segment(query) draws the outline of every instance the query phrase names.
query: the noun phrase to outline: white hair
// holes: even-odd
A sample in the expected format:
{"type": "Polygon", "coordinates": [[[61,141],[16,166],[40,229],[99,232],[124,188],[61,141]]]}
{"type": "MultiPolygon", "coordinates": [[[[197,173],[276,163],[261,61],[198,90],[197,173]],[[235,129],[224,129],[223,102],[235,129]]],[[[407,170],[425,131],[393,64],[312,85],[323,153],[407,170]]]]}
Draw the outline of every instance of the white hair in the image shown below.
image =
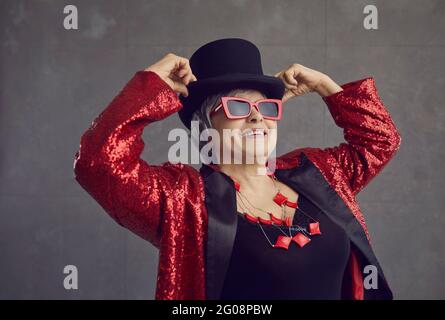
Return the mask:
{"type": "Polygon", "coordinates": [[[213,127],[211,122],[210,115],[211,111],[217,107],[221,102],[221,97],[226,96],[233,96],[239,93],[247,91],[245,89],[233,89],[233,90],[222,92],[208,96],[201,104],[200,108],[195,111],[192,116],[192,121],[199,121],[199,130],[201,131],[205,129],[213,127]]]}

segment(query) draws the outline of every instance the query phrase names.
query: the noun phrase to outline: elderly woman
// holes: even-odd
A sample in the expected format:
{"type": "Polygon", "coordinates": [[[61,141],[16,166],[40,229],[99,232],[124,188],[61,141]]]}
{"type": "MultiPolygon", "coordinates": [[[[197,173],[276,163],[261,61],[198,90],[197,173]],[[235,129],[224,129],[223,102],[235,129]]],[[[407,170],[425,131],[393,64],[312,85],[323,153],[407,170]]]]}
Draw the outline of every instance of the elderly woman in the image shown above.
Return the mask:
{"type": "Polygon", "coordinates": [[[190,60],[171,54],[135,75],[82,136],[80,150],[76,153],[74,167],[76,179],[116,222],[150,242],[160,250],[156,299],[392,299],[392,293],[370,244],[370,238],[356,196],[387,164],[399,148],[402,139],[378,95],[373,78],[366,78],[339,86],[326,74],[295,64],[273,76],[263,75],[259,50],[250,42],[236,37],[209,42],[197,50],[190,60]],[[210,139],[213,146],[219,143],[211,163],[203,164],[199,172],[189,165],[169,161],[160,165],[151,165],[140,158],[144,145],[141,136],[145,126],[152,122],[161,120],[178,111],[183,124],[190,129],[192,120],[197,120],[200,130],[215,130],[222,139],[210,139]],[[309,92],[317,92],[326,104],[337,125],[343,129],[346,142],[327,148],[299,148],[280,157],[272,157],[276,142],[276,130],[280,119],[291,114],[291,110],[282,110],[284,101],[309,92]],[[229,147],[229,159],[224,158],[221,146],[229,147]],[[237,147],[241,154],[241,162],[233,161],[237,147]],[[224,129],[235,133],[224,139],[224,129]]]}

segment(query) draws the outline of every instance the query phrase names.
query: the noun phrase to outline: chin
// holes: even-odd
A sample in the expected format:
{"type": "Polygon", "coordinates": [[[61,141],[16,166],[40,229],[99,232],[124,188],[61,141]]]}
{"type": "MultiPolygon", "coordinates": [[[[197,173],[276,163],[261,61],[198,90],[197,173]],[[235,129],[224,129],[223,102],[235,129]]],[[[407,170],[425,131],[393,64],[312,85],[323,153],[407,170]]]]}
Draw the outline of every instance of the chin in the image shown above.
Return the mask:
{"type": "Polygon", "coordinates": [[[261,153],[263,154],[259,154],[259,155],[255,153],[255,150],[249,149],[243,149],[243,157],[244,163],[249,163],[249,164],[253,163],[260,164],[264,164],[270,156],[271,154],[268,150],[267,146],[264,147],[264,152],[261,153]],[[248,158],[251,161],[247,162],[248,158]]]}

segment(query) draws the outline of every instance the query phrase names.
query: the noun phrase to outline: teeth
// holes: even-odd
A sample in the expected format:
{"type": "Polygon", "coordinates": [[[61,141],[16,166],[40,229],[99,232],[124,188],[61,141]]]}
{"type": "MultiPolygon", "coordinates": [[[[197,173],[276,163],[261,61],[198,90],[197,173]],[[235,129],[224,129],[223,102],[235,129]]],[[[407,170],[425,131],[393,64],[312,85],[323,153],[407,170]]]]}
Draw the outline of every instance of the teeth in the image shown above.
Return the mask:
{"type": "Polygon", "coordinates": [[[267,133],[263,130],[265,129],[251,129],[253,130],[248,130],[241,135],[243,136],[250,137],[255,135],[259,135],[263,136],[267,133]]]}

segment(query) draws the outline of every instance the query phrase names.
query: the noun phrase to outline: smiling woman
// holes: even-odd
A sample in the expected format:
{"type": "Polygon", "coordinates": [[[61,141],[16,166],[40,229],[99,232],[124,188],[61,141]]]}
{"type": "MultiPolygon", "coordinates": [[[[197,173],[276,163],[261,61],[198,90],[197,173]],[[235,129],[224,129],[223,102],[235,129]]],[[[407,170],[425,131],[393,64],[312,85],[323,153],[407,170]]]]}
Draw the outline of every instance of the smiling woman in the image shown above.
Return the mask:
{"type": "Polygon", "coordinates": [[[327,75],[295,63],[274,76],[263,75],[259,50],[254,44],[244,39],[228,38],[210,42],[199,48],[189,60],[171,53],[143,71],[138,71],[83,135],[74,165],[76,179],[118,223],[151,243],[160,250],[156,299],[241,299],[245,298],[286,299],[392,299],[392,292],[369,242],[369,233],[355,196],[380,172],[399,149],[401,138],[376,89],[374,79],[370,77],[347,83],[340,87],[327,75]],[[144,147],[141,135],[146,125],[163,119],[176,112],[186,127],[191,130],[192,119],[198,119],[202,129],[214,130],[223,137],[220,142],[212,140],[212,144],[230,145],[231,154],[239,147],[243,156],[240,163],[220,161],[202,165],[199,171],[187,164],[167,162],[160,165],[149,164],[140,157],[144,147]],[[280,118],[293,111],[281,112],[281,105],[289,98],[315,91],[327,106],[336,124],[343,129],[345,141],[334,147],[322,148],[300,148],[276,158],[272,152],[276,145],[276,130],[280,118]],[[364,269],[372,265],[378,272],[378,285],[363,286],[364,269]],[[252,163],[245,161],[250,153],[260,154],[248,146],[252,140],[263,146],[264,158],[256,157],[252,163]],[[224,130],[238,133],[225,139],[224,130]],[[299,275],[313,275],[305,281],[299,275]],[[292,278],[288,270],[297,272],[292,278]],[[241,270],[243,277],[235,274],[241,270]],[[276,266],[286,266],[284,270],[276,266]]]}
{"type": "MultiPolygon", "coordinates": [[[[232,89],[225,92],[216,93],[205,98],[200,107],[192,114],[191,123],[191,129],[197,121],[198,130],[200,133],[199,138],[199,142],[194,144],[199,147],[201,161],[208,164],[212,161],[216,163],[224,157],[218,152],[224,152],[224,150],[232,150],[232,148],[219,149],[219,143],[222,136],[223,138],[223,133],[215,130],[212,132],[211,128],[215,129],[211,119],[212,117],[211,113],[215,112],[218,107],[222,105],[222,101],[224,97],[232,97],[234,96],[239,97],[248,96],[253,93],[259,93],[264,98],[266,97],[257,91],[249,89],[237,89],[232,89]],[[217,154],[220,154],[218,158],[213,151],[213,148],[218,148],[217,154]],[[203,132],[205,137],[211,137],[210,139],[202,138],[202,134],[203,132]],[[208,142],[213,140],[214,144],[208,145],[208,142]],[[218,142],[214,141],[218,139],[218,142]],[[200,152],[204,150],[204,153],[200,152]]],[[[226,137],[236,133],[234,132],[226,132],[226,137]]]]}
{"type": "Polygon", "coordinates": [[[210,112],[211,119],[213,127],[222,139],[222,144],[220,149],[220,154],[217,154],[216,161],[220,166],[228,164],[255,164],[259,166],[264,167],[267,160],[275,149],[277,138],[276,132],[277,126],[277,121],[281,119],[282,108],[280,99],[266,99],[259,91],[253,90],[248,90],[233,96],[223,96],[218,106],[210,112]],[[230,150],[230,157],[224,157],[223,150],[230,150]],[[227,130],[229,134],[225,133],[227,130]]]}

